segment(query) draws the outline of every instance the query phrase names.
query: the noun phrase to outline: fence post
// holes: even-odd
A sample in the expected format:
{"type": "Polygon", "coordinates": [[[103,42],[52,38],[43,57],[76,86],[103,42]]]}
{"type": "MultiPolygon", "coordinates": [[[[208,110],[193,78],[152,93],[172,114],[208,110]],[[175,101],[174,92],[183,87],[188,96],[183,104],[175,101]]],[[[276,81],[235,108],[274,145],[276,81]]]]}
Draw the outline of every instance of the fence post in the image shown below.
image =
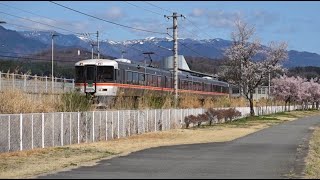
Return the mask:
{"type": "Polygon", "coordinates": [[[106,114],[106,123],[105,128],[106,126],[105,135],[105,139],[107,142],[107,111],[105,112],[106,114]]]}
{"type": "Polygon", "coordinates": [[[22,147],[23,143],[22,136],[23,138],[22,133],[23,128],[22,125],[22,113],[20,113],[20,151],[24,150],[23,149],[23,145],[22,147]]]}
{"type": "Polygon", "coordinates": [[[37,75],[35,75],[35,92],[38,92],[37,83],[37,75]]]}
{"type": "Polygon", "coordinates": [[[86,144],[88,141],[88,125],[87,112],[86,113],[86,131],[85,129],[86,135],[86,144]]]}
{"type": "Polygon", "coordinates": [[[128,120],[129,118],[128,124],[129,128],[128,129],[128,136],[132,135],[131,134],[130,130],[131,132],[130,128],[131,130],[131,110],[127,111],[129,112],[129,114],[128,118],[129,116],[128,120]]]}
{"type": "Polygon", "coordinates": [[[45,76],[45,80],[46,88],[46,94],[48,91],[48,85],[47,76],[45,76]]]}
{"type": "Polygon", "coordinates": [[[0,92],[2,89],[2,83],[1,85],[2,79],[2,72],[0,70],[0,92]]]}
{"type": "Polygon", "coordinates": [[[72,90],[76,89],[75,88],[75,81],[76,80],[72,79],[72,87],[73,89],[72,90]]]}
{"type": "Polygon", "coordinates": [[[10,126],[11,122],[11,118],[9,114],[8,119],[8,153],[10,151],[11,147],[10,147],[11,133],[10,126]]]}
{"type": "Polygon", "coordinates": [[[138,109],[137,111],[138,115],[137,120],[137,134],[139,134],[139,122],[140,114],[138,109]]]}
{"type": "Polygon", "coordinates": [[[34,146],[34,142],[33,129],[33,113],[31,116],[31,137],[32,135],[31,139],[31,143],[32,145],[31,146],[32,150],[34,146]]]}
{"type": "Polygon", "coordinates": [[[62,82],[63,86],[63,92],[65,92],[65,86],[66,80],[67,79],[63,78],[63,84],[62,82]]]}
{"type": "Polygon", "coordinates": [[[63,146],[63,112],[61,112],[61,146],[63,146]]]}
{"type": "Polygon", "coordinates": [[[93,137],[93,141],[94,143],[95,135],[95,129],[94,128],[95,120],[94,116],[95,118],[94,114],[94,110],[93,112],[93,120],[92,125],[93,137]]]}
{"type": "Polygon", "coordinates": [[[146,116],[145,114],[142,122],[143,132],[144,134],[145,132],[145,122],[146,116]]]}
{"type": "Polygon", "coordinates": [[[78,116],[77,123],[77,134],[78,140],[78,144],[80,144],[80,114],[78,110],[77,118],[78,116]]]}
{"type": "Polygon", "coordinates": [[[101,140],[101,136],[102,132],[101,134],[102,122],[102,115],[101,114],[102,112],[100,110],[100,120],[99,133],[99,140],[101,140]]]}
{"type": "Polygon", "coordinates": [[[155,129],[155,133],[157,131],[157,127],[156,120],[156,113],[157,115],[156,110],[155,108],[155,117],[154,121],[155,129]]]}
{"type": "Polygon", "coordinates": [[[118,135],[117,133],[117,138],[119,139],[120,134],[119,130],[120,132],[120,127],[119,123],[120,119],[119,121],[120,117],[120,112],[118,109],[118,115],[117,122],[118,120],[117,126],[118,132],[117,130],[118,135]]]}
{"type": "Polygon", "coordinates": [[[12,77],[13,88],[15,88],[15,75],[16,74],[12,73],[13,79],[12,77]]]}
{"type": "Polygon", "coordinates": [[[70,139],[69,143],[71,146],[72,142],[72,133],[71,129],[72,131],[71,127],[72,129],[71,122],[71,116],[72,116],[71,112],[68,114],[70,114],[69,118],[70,116],[69,123],[70,121],[69,126],[70,131],[69,129],[70,135],[70,139]]]}
{"type": "Polygon", "coordinates": [[[111,115],[111,138],[113,139],[114,138],[113,127],[113,113],[114,113],[112,110],[111,115]]]}
{"type": "Polygon", "coordinates": [[[148,133],[149,131],[149,121],[148,117],[149,119],[148,114],[148,108],[147,111],[147,115],[146,113],[147,120],[147,124],[146,127],[148,133]]]}
{"type": "Polygon", "coordinates": [[[180,109],[181,119],[180,124],[180,128],[182,128],[183,121],[183,117],[182,112],[184,110],[180,109]]]}
{"type": "Polygon", "coordinates": [[[123,137],[126,137],[125,133],[125,129],[124,118],[124,110],[121,112],[123,112],[122,115],[123,129],[123,137]]]}
{"type": "Polygon", "coordinates": [[[52,131],[52,138],[53,136],[52,140],[53,148],[55,144],[54,143],[55,138],[54,134],[55,136],[54,129],[55,131],[54,120],[55,120],[54,117],[54,113],[52,113],[52,128],[53,126],[52,131]]]}
{"type": "Polygon", "coordinates": [[[27,78],[25,73],[24,75],[24,91],[26,92],[27,91],[26,88],[26,80],[27,78]]]}
{"type": "Polygon", "coordinates": [[[42,148],[44,148],[44,113],[42,113],[42,148]]]}
{"type": "Polygon", "coordinates": [[[169,114],[168,125],[168,129],[170,129],[171,119],[171,109],[169,109],[169,114]]]}

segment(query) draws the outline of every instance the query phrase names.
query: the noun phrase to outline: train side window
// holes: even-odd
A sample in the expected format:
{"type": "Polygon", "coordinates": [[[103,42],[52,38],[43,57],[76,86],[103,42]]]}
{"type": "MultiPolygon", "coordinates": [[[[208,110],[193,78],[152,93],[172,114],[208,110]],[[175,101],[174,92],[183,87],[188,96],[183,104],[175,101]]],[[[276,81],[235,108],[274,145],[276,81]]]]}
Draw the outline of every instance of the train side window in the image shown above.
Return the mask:
{"type": "Polygon", "coordinates": [[[152,76],[152,86],[157,86],[157,76],[153,75],[152,76]]]}
{"type": "Polygon", "coordinates": [[[161,81],[162,77],[160,76],[158,76],[158,87],[163,87],[161,85],[161,81]]]}
{"type": "Polygon", "coordinates": [[[152,85],[152,75],[148,74],[147,75],[147,85],[150,86],[152,85]]]}
{"type": "Polygon", "coordinates": [[[139,73],[139,83],[140,85],[144,85],[145,79],[145,75],[143,73],[139,73]]]}
{"type": "Polygon", "coordinates": [[[133,84],[138,84],[138,73],[137,72],[133,72],[132,78],[133,80],[133,84]]]}
{"type": "Polygon", "coordinates": [[[131,71],[127,71],[127,83],[130,84],[132,83],[132,72],[131,71]]]}

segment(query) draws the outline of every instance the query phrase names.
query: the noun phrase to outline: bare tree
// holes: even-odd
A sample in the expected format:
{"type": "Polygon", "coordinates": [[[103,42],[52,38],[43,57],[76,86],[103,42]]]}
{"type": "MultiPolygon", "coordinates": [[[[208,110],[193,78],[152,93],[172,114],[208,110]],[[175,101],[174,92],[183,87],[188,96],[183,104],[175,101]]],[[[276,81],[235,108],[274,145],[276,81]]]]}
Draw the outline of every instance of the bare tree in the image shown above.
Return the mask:
{"type": "Polygon", "coordinates": [[[250,115],[254,117],[253,99],[253,95],[254,91],[263,81],[268,79],[269,73],[280,70],[282,70],[281,62],[288,58],[287,51],[287,44],[283,42],[281,43],[277,43],[271,42],[267,48],[262,48],[259,39],[253,37],[255,33],[255,28],[250,26],[246,23],[239,20],[235,22],[236,30],[232,34],[233,44],[225,51],[225,55],[228,59],[226,64],[228,67],[221,74],[221,76],[228,80],[230,83],[235,84],[240,86],[240,94],[243,94],[249,102],[250,106],[250,115]]]}

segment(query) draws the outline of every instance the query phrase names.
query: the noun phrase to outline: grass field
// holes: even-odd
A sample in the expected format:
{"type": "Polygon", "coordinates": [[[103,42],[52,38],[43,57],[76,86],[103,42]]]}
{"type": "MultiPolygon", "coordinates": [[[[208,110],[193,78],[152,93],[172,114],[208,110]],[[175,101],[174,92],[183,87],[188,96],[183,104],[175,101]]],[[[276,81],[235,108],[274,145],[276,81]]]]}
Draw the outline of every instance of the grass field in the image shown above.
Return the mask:
{"type": "Polygon", "coordinates": [[[312,115],[319,114],[319,111],[293,111],[291,112],[279,113],[271,115],[255,117],[243,118],[236,121],[208,126],[204,125],[199,128],[181,129],[159,132],[155,132],[132,136],[131,137],[87,144],[81,144],[59,147],[7,153],[0,154],[0,178],[28,178],[45,173],[63,170],[66,170],[80,166],[90,166],[95,164],[98,160],[110,158],[117,156],[122,156],[137,151],[153,147],[183,144],[188,144],[230,141],[268,127],[282,122],[294,120],[298,118],[312,115]]]}

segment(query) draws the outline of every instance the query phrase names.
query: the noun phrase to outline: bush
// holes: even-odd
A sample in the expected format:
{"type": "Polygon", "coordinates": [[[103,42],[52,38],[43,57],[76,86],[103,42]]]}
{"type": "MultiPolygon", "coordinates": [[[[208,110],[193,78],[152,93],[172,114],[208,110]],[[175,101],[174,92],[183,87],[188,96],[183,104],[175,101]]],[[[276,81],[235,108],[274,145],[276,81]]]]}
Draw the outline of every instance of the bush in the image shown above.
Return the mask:
{"type": "Polygon", "coordinates": [[[199,128],[201,126],[202,122],[209,122],[209,125],[212,125],[212,122],[216,120],[218,121],[215,121],[221,123],[224,118],[225,122],[229,120],[230,121],[231,121],[236,118],[241,116],[241,112],[240,112],[234,108],[225,109],[215,110],[211,108],[209,108],[206,112],[197,116],[191,115],[187,116],[184,120],[186,125],[186,128],[189,128],[190,123],[196,124],[197,123],[199,128]]]}

